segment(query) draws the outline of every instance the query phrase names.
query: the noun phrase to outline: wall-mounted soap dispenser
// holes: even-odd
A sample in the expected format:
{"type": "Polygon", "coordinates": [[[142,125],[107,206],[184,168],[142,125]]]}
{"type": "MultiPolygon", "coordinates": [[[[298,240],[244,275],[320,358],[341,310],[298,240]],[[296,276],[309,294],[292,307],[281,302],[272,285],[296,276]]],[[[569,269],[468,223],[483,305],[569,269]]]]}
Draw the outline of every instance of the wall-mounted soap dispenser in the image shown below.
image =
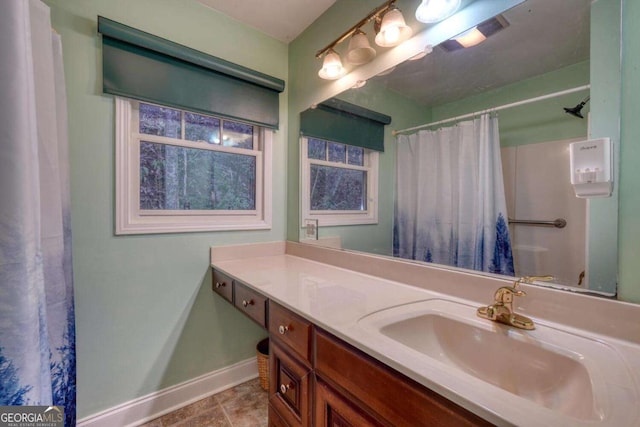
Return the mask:
{"type": "Polygon", "coordinates": [[[582,198],[608,197],[612,194],[613,183],[612,144],[609,137],[572,143],[570,145],[570,159],[571,181],[577,197],[582,198]]]}

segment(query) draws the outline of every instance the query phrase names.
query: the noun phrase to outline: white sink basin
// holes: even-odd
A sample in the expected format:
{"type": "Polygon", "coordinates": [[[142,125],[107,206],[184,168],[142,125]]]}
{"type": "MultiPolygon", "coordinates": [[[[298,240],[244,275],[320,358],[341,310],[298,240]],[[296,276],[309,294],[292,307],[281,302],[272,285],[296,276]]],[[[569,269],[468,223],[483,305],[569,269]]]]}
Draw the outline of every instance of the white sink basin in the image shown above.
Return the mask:
{"type": "Polygon", "coordinates": [[[601,342],[542,325],[537,325],[534,331],[525,331],[475,317],[476,307],[446,300],[434,299],[390,308],[367,315],[359,320],[359,326],[371,333],[378,334],[406,347],[406,351],[415,351],[427,357],[431,363],[442,364],[445,368],[495,386],[502,390],[570,418],[587,421],[598,421],[604,419],[608,411],[612,409],[606,397],[607,383],[611,381],[625,382],[625,367],[616,351],[601,342]]]}

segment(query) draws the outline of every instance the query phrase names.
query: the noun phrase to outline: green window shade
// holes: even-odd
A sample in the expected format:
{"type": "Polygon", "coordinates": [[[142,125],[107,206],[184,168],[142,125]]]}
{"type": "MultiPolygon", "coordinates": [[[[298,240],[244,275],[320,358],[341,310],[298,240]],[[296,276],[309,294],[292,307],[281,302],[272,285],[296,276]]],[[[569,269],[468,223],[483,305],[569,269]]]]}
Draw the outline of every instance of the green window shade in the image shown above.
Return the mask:
{"type": "Polygon", "coordinates": [[[98,32],[102,33],[103,47],[103,92],[198,112],[213,114],[271,128],[279,128],[279,95],[284,89],[284,81],[229,62],[110,20],[103,17],[98,17],[98,32]]]}
{"type": "Polygon", "coordinates": [[[301,131],[303,135],[384,152],[384,126],[391,123],[391,117],[341,100],[332,99],[318,105],[315,109],[310,109],[301,113],[301,131]]]}

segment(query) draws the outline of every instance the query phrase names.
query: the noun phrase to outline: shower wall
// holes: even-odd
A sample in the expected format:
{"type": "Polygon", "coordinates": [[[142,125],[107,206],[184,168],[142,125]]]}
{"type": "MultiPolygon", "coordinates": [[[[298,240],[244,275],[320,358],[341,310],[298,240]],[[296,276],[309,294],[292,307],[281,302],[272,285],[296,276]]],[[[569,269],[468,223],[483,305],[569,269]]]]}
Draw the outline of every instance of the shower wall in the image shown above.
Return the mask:
{"type": "Polygon", "coordinates": [[[515,266],[516,276],[539,275],[553,275],[555,283],[586,288],[585,268],[586,236],[586,200],[577,198],[570,183],[569,154],[569,144],[582,139],[554,141],[501,148],[508,218],[522,220],[538,220],[551,221],[561,217],[567,221],[566,227],[562,228],[535,226],[519,224],[510,224],[510,230],[515,266]]]}

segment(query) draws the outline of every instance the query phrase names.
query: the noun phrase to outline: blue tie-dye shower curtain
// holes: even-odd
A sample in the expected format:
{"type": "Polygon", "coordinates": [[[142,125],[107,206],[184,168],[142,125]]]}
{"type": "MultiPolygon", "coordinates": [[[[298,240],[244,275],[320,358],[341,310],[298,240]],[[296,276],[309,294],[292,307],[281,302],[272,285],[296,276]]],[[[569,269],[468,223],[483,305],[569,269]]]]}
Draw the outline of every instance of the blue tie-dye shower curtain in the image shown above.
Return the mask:
{"type": "Polygon", "coordinates": [[[508,226],[501,161],[497,118],[485,114],[476,119],[459,123],[453,126],[435,130],[423,130],[411,135],[398,135],[397,140],[397,171],[393,250],[395,256],[499,274],[514,275],[513,261],[508,226]]]}
{"type": "Polygon", "coordinates": [[[71,254],[71,235],[69,205],[69,168],[68,159],[66,102],[60,37],[52,32],[49,8],[38,0],[1,0],[0,5],[0,301],[0,405],[63,405],[65,410],[65,426],[74,426],[76,392],[75,333],[71,254]]]}

